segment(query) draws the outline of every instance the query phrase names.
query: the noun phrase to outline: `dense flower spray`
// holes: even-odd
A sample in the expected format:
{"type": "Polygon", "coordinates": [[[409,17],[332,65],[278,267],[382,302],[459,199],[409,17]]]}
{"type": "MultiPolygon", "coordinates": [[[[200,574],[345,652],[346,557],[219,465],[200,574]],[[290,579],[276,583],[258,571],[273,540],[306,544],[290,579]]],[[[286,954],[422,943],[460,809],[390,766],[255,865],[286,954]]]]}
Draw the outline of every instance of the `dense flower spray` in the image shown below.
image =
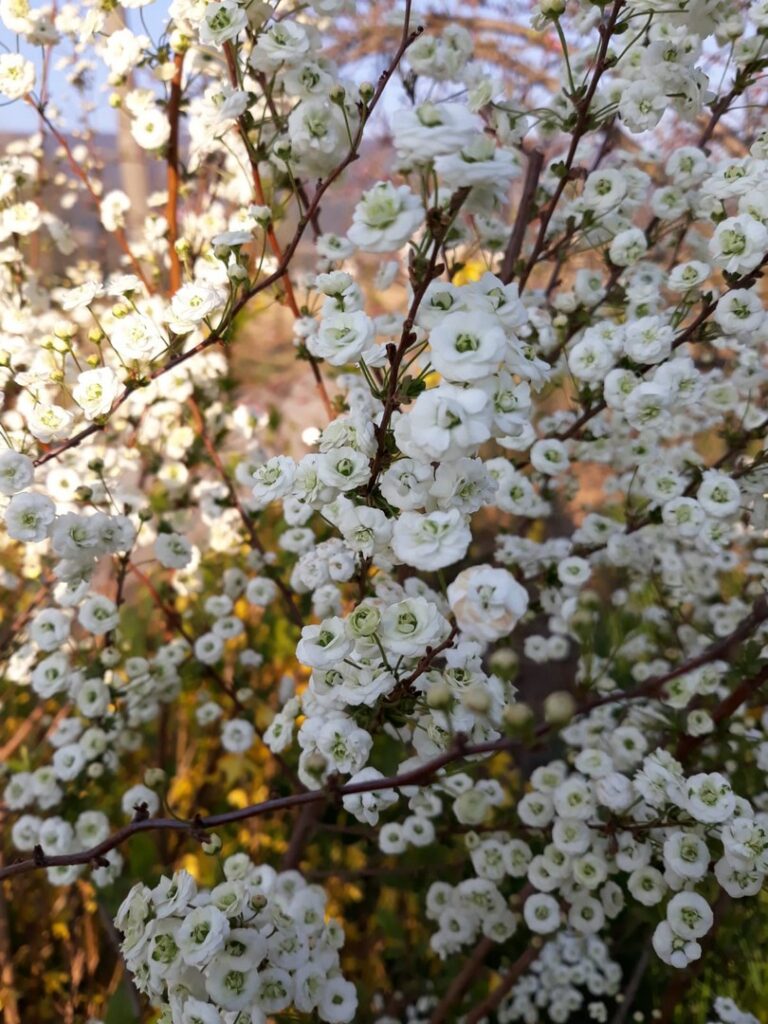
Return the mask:
{"type": "MultiPolygon", "coordinates": [[[[10,146],[0,159],[0,368],[7,395],[0,417],[3,584],[16,604],[0,635],[3,702],[23,693],[46,727],[38,742],[2,768],[9,846],[0,878],[42,869],[53,886],[85,885],[124,897],[114,920],[134,986],[168,1024],[259,1024],[286,1012],[335,1024],[356,1020],[600,1021],[638,985],[625,977],[628,934],[673,973],[697,961],[715,938],[721,901],[757,897],[768,872],[768,715],[761,706],[768,677],[767,391],[768,125],[756,118],[768,56],[766,3],[540,2],[525,29],[558,53],[559,75],[518,96],[480,54],[460,18],[423,31],[419,4],[389,4],[384,72],[374,85],[323,53],[333,22],[363,17],[348,0],[279,4],[172,0],[159,42],[137,29],[131,0],[116,23],[98,4],[50,12],[0,1],[0,20],[23,46],[0,54],[0,96],[35,108],[43,135],[10,146]],[[432,870],[416,895],[432,961],[456,966],[452,983],[395,975],[392,1000],[371,992],[370,973],[350,952],[307,855],[323,827],[359,844],[359,884],[425,851],[432,870]],[[49,54],[59,46],[103,69],[135,142],[167,178],[140,226],[124,191],[105,191],[95,157],[71,140],[48,92],[49,54]],[[249,405],[255,386],[236,362],[274,299],[292,315],[297,374],[313,381],[323,419],[288,440],[249,405]],[[210,779],[181,815],[176,804],[189,763],[175,763],[169,736],[183,731],[211,751],[210,779]],[[79,254],[68,214],[81,199],[96,209],[108,256],[98,265],[79,254]],[[139,833],[171,833],[157,877],[137,878],[127,851],[139,833]],[[363,188],[342,177],[386,119],[392,139],[363,188]],[[223,877],[207,885],[177,863],[191,848],[213,858],[224,845],[223,877]],[[54,139],[63,193],[53,211],[39,201],[54,139]],[[323,205],[340,179],[348,197],[343,224],[323,225],[323,205]],[[247,823],[276,821],[266,842],[247,823]],[[489,986],[484,960],[501,975],[489,986]]],[[[722,1022],[755,1020],[721,996],[713,1007],[722,1022]]],[[[373,935],[369,955],[396,961],[373,935]]]]}

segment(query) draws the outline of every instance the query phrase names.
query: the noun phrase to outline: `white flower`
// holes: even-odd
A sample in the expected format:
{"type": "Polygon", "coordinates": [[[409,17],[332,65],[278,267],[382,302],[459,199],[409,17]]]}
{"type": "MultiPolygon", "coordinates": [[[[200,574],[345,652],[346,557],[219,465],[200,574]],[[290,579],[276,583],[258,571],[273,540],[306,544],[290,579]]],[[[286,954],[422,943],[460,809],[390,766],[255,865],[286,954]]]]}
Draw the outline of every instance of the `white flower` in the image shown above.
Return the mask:
{"type": "Polygon", "coordinates": [[[314,668],[323,668],[342,661],[352,651],[353,643],[346,633],[344,621],[337,616],[323,620],[320,625],[310,625],[303,627],[300,641],[296,650],[296,656],[301,662],[314,668]]]}
{"type": "Polygon", "coordinates": [[[733,815],[737,803],[729,782],[721,773],[697,773],[685,782],[685,808],[695,820],[705,824],[724,822],[733,815]]]}
{"type": "Polygon", "coordinates": [[[191,966],[202,966],[210,962],[213,956],[221,950],[230,931],[230,924],[228,919],[217,907],[210,905],[196,907],[185,918],[177,934],[177,941],[183,960],[191,966]]]}
{"type": "Polygon", "coordinates": [[[379,490],[388,503],[401,510],[414,510],[425,507],[429,494],[429,486],[433,480],[433,471],[430,465],[423,465],[411,458],[403,458],[394,463],[379,477],[379,490]]]}
{"type": "Polygon", "coordinates": [[[747,335],[757,330],[765,320],[765,313],[762,301],[759,296],[754,290],[740,289],[735,289],[722,296],[719,300],[714,315],[715,320],[725,333],[738,335],[742,334],[747,335]]]}
{"type": "Polygon", "coordinates": [[[290,1004],[293,996],[294,984],[292,977],[287,971],[276,967],[269,967],[258,973],[258,987],[254,1003],[265,1015],[271,1015],[279,1013],[287,1008],[290,1004]]]}
{"type": "Polygon", "coordinates": [[[388,606],[382,611],[380,628],[378,632],[383,646],[397,656],[410,657],[417,657],[422,655],[427,647],[435,647],[445,639],[449,631],[449,624],[440,613],[436,605],[422,597],[408,599],[388,606]]]}
{"type": "Polygon", "coordinates": [[[373,321],[362,311],[334,313],[322,319],[317,334],[310,335],[307,342],[307,347],[313,355],[325,359],[334,366],[342,366],[348,363],[355,363],[362,359],[370,362],[371,358],[376,359],[375,330],[373,321]]]}
{"type": "Polygon", "coordinates": [[[545,893],[535,893],[526,899],[523,909],[523,916],[528,929],[537,934],[549,934],[557,930],[560,925],[561,916],[559,906],[555,898],[545,893]]]}
{"type": "Polygon", "coordinates": [[[729,273],[736,274],[745,274],[755,269],[765,256],[768,249],[768,229],[758,221],[746,216],[728,217],[718,224],[709,243],[710,252],[715,263],[729,273]]]}
{"type": "Polygon", "coordinates": [[[189,564],[192,558],[192,546],[186,538],[176,533],[160,533],[157,538],[154,546],[155,554],[160,564],[167,568],[182,569],[189,564]]]}
{"type": "Polygon", "coordinates": [[[658,924],[652,936],[652,943],[654,950],[663,962],[678,969],[683,969],[701,956],[701,947],[696,941],[682,937],[674,933],[667,921],[663,921],[658,924]]]}
{"type": "Polygon", "coordinates": [[[107,367],[101,367],[80,373],[77,382],[72,391],[73,398],[83,410],[87,419],[94,420],[109,413],[113,403],[121,391],[120,383],[114,371],[107,367]]]}
{"type": "Polygon", "coordinates": [[[44,443],[62,440],[69,436],[74,417],[69,411],[55,405],[36,404],[29,414],[27,422],[28,428],[35,438],[44,443]]]}
{"type": "Polygon", "coordinates": [[[574,344],[568,351],[567,356],[569,369],[578,379],[590,382],[602,382],[613,366],[615,361],[612,351],[601,339],[585,337],[574,344]]]}
{"type": "Polygon", "coordinates": [[[413,234],[423,220],[424,210],[421,200],[406,186],[395,186],[389,182],[380,182],[364,193],[353,214],[353,222],[347,234],[350,241],[363,251],[379,253],[399,249],[413,234]]]}
{"type": "Polygon", "coordinates": [[[365,764],[369,756],[373,741],[371,736],[366,730],[356,727],[352,719],[340,716],[327,721],[321,728],[317,737],[317,749],[325,758],[334,771],[350,775],[360,770],[365,764]]]}
{"type": "Polygon", "coordinates": [[[699,893],[684,891],[673,896],[667,906],[667,920],[672,931],[677,935],[687,940],[695,940],[706,934],[712,926],[713,920],[712,910],[707,902],[699,893]]]}
{"type": "Polygon", "coordinates": [[[82,603],[78,612],[78,620],[85,630],[95,635],[102,635],[115,629],[119,622],[119,610],[112,600],[101,594],[91,594],[82,603]]]}
{"type": "Polygon", "coordinates": [[[138,809],[145,806],[150,817],[155,816],[160,807],[159,799],[154,791],[139,783],[127,790],[123,795],[121,804],[123,812],[127,815],[133,817],[138,809]]]}
{"type": "Polygon", "coordinates": [[[34,476],[34,463],[29,457],[9,449],[0,452],[0,493],[9,497],[23,490],[33,482],[34,476]]]}
{"type": "Polygon", "coordinates": [[[267,577],[254,577],[248,583],[246,590],[246,597],[249,602],[253,604],[265,607],[275,600],[278,594],[278,589],[276,583],[271,579],[267,577]]]}
{"type": "MultiPolygon", "coordinates": [[[[308,173],[323,175],[333,171],[348,150],[350,143],[350,129],[354,131],[355,116],[351,116],[348,106],[346,119],[340,107],[324,99],[304,101],[296,105],[288,119],[291,158],[298,162],[299,166],[308,173]]],[[[290,26],[291,22],[280,23],[290,26]]],[[[265,37],[261,34],[259,42],[265,37]]]]}
{"type": "Polygon", "coordinates": [[[394,430],[396,440],[402,452],[418,461],[437,461],[471,455],[479,445],[490,438],[491,407],[488,395],[480,388],[462,388],[448,383],[422,393],[408,411],[397,420],[394,430]]]}
{"type": "Polygon", "coordinates": [[[495,317],[471,312],[448,313],[431,332],[429,338],[432,364],[447,380],[461,382],[472,382],[488,377],[498,368],[507,346],[507,338],[504,329],[495,317]]]}
{"type": "Polygon", "coordinates": [[[587,207],[597,213],[604,213],[621,203],[627,192],[627,182],[624,175],[618,169],[599,169],[590,173],[586,180],[582,194],[582,200],[587,207]]]}
{"type": "Polygon", "coordinates": [[[35,68],[33,63],[20,54],[16,53],[5,53],[0,56],[0,94],[11,100],[19,99],[31,92],[35,84],[35,68]]]}
{"type": "Polygon", "coordinates": [[[130,29],[125,28],[112,32],[107,39],[103,53],[103,58],[106,65],[116,76],[121,77],[131,71],[139,62],[145,49],[149,47],[149,40],[146,36],[134,34],[130,29]]]}
{"type": "Polygon", "coordinates": [[[30,492],[25,492],[13,495],[4,513],[6,530],[11,538],[29,543],[43,540],[50,534],[56,513],[56,506],[47,496],[30,492]]]}
{"type": "Polygon", "coordinates": [[[247,10],[232,0],[220,0],[220,2],[208,3],[205,8],[204,16],[199,27],[199,36],[202,43],[220,45],[227,41],[233,40],[248,24],[247,10]]]}
{"type": "Polygon", "coordinates": [[[528,606],[528,593],[507,570],[486,565],[482,565],[463,570],[448,587],[447,594],[451,609],[462,632],[470,638],[488,642],[508,636],[525,613],[528,606]]]}
{"type": "Polygon", "coordinates": [[[552,438],[536,440],[531,449],[530,458],[532,466],[540,472],[548,476],[554,476],[566,470],[569,465],[568,451],[562,441],[552,438]]]}
{"type": "MultiPolygon", "coordinates": [[[[381,812],[398,801],[399,797],[397,791],[392,789],[380,789],[366,792],[354,793],[345,793],[343,800],[344,809],[362,823],[372,826],[377,826],[381,812]]],[[[381,772],[371,767],[366,767],[350,777],[348,785],[371,782],[384,778],[381,772]]]]}
{"type": "Polygon", "coordinates": [[[350,491],[366,483],[370,477],[369,457],[351,447],[347,446],[333,449],[329,452],[321,454],[318,460],[318,476],[321,482],[327,486],[335,488],[340,491],[350,491]]]}
{"type": "Polygon", "coordinates": [[[706,514],[718,518],[724,518],[732,515],[739,510],[741,502],[741,494],[738,484],[728,476],[715,470],[707,470],[704,474],[700,485],[695,496],[706,514]]]}
{"type": "Polygon", "coordinates": [[[619,113],[622,120],[632,132],[643,132],[656,126],[669,102],[663,91],[656,82],[643,79],[631,83],[621,91],[619,99],[619,113]]]}
{"type": "Polygon", "coordinates": [[[358,1003],[356,989],[352,984],[340,976],[336,976],[329,979],[323,988],[318,1007],[318,1017],[329,1024],[347,1024],[354,1019],[358,1003]]]}
{"type": "Polygon", "coordinates": [[[296,474],[296,463],[290,458],[286,456],[275,456],[258,468],[254,473],[252,479],[253,497],[259,508],[264,508],[272,502],[281,498],[289,493],[296,474]]]}
{"type": "Polygon", "coordinates": [[[463,515],[456,508],[448,511],[437,511],[424,515],[414,512],[404,512],[395,523],[392,538],[392,548],[399,561],[423,571],[434,571],[452,564],[464,557],[471,541],[471,532],[463,515]]]}
{"type": "Polygon", "coordinates": [[[138,116],[131,121],[131,134],[136,142],[141,148],[149,150],[158,150],[167,143],[170,136],[170,126],[167,113],[154,105],[150,105],[139,112],[138,116]]]}
{"type": "Polygon", "coordinates": [[[618,233],[611,242],[609,249],[609,255],[612,263],[621,267],[627,267],[637,262],[644,254],[647,248],[647,242],[644,232],[639,228],[629,228],[618,233]]]}
{"type": "Polygon", "coordinates": [[[71,627],[69,619],[65,613],[57,609],[47,608],[36,614],[28,626],[28,631],[31,639],[44,651],[54,651],[69,637],[71,627]]]}
{"type": "Polygon", "coordinates": [[[106,230],[112,232],[124,226],[124,215],[131,207],[130,198],[121,190],[112,190],[105,195],[101,201],[99,209],[102,223],[106,230]]]}
{"type": "Polygon", "coordinates": [[[454,190],[462,187],[489,186],[500,192],[505,191],[512,179],[519,174],[519,166],[515,155],[511,150],[500,148],[487,135],[478,135],[457,152],[438,156],[435,160],[435,170],[446,187],[454,190]]]}
{"type": "Polygon", "coordinates": [[[479,116],[470,112],[462,103],[443,102],[438,104],[425,103],[415,107],[400,108],[394,112],[391,119],[395,145],[399,153],[406,159],[417,161],[428,161],[441,154],[454,153],[469,142],[483,130],[483,123],[479,116]]]}
{"type": "Polygon", "coordinates": [[[253,744],[256,735],[254,727],[246,720],[238,718],[229,721],[222,727],[221,738],[222,745],[229,753],[244,753],[250,749],[253,744]]]}
{"type": "Polygon", "coordinates": [[[307,30],[302,24],[286,18],[270,25],[268,29],[259,34],[251,55],[250,62],[255,69],[272,71],[281,64],[295,64],[307,55],[311,44],[307,30]]]}
{"type": "Polygon", "coordinates": [[[110,342],[121,359],[127,362],[142,361],[150,361],[163,353],[168,347],[168,339],[159,328],[149,317],[139,314],[131,314],[114,322],[110,334],[110,342]]]}
{"type": "Polygon", "coordinates": [[[699,836],[694,833],[678,831],[668,837],[664,844],[663,851],[665,864],[673,871],[682,878],[689,879],[700,879],[708,872],[710,858],[709,850],[705,841],[699,836]]]}
{"type": "Polygon", "coordinates": [[[210,631],[201,636],[195,641],[194,648],[194,653],[197,660],[204,664],[213,664],[218,661],[222,654],[224,649],[224,639],[214,632],[210,631]]]}
{"type": "Polygon", "coordinates": [[[219,289],[197,283],[190,283],[182,286],[174,295],[171,301],[171,312],[174,322],[171,326],[179,326],[183,327],[196,324],[210,315],[223,304],[225,296],[219,289]]]}

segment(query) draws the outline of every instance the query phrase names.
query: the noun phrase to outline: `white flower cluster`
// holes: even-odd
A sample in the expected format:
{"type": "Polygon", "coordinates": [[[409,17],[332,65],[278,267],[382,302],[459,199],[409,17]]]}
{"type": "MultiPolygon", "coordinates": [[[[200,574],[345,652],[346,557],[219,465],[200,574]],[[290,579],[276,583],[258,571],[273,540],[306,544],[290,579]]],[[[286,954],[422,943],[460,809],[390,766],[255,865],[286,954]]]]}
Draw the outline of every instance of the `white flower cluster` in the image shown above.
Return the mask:
{"type": "Polygon", "coordinates": [[[345,938],[337,921],[326,920],[326,896],[321,887],[309,885],[297,871],[276,872],[267,865],[256,865],[240,853],[224,861],[225,881],[211,889],[201,889],[186,870],[164,878],[152,889],[140,884],[133,887],[118,911],[115,922],[123,937],[121,948],[135,983],[162,1011],[161,1019],[171,1024],[230,1024],[244,1020],[240,1011],[247,1011],[247,1021],[257,1024],[291,1008],[303,1013],[314,1013],[327,1024],[344,1024],[354,1019],[357,1003],[354,986],[341,975],[338,954],[345,938]]]}
{"type": "MultiPolygon", "coordinates": [[[[208,806],[241,806],[243,778],[317,808],[372,864],[370,886],[383,886],[389,858],[430,858],[430,884],[419,894],[434,957],[457,961],[485,938],[505,957],[534,943],[535,958],[498,1007],[499,1020],[602,1020],[620,987],[621,938],[642,925],[661,965],[681,970],[700,958],[718,897],[757,897],[768,873],[768,714],[761,711],[768,668],[768,321],[763,274],[768,267],[768,132],[759,90],[768,58],[766,1],[674,4],[539,2],[525,40],[562,50],[530,90],[495,72],[463,24],[422,33],[393,10],[381,29],[392,57],[378,83],[356,82],[331,38],[358,13],[348,0],[285,4],[172,0],[159,44],[93,5],[43,12],[20,0],[0,0],[0,19],[19,44],[0,55],[0,96],[36,109],[42,135],[11,144],[0,157],[0,482],[3,611],[0,662],[4,714],[30,725],[1,772],[12,845],[55,884],[115,882],[128,861],[115,846],[86,865],[89,850],[153,817],[192,763],[221,785],[208,806]],[[67,111],[47,102],[48,48],[64,44],[71,81],[106,80],[148,162],[161,161],[168,191],[149,196],[145,214],[122,189],[106,190],[97,153],[68,135],[67,111]],[[291,318],[281,341],[303,369],[269,395],[276,415],[250,405],[253,365],[272,367],[269,342],[291,318]],[[79,251],[75,208],[86,199],[97,209],[107,254],[98,263],[79,251]],[[329,188],[360,157],[342,223],[321,222],[329,188]],[[390,139],[371,158],[363,137],[384,108],[390,139]],[[276,299],[287,314],[262,330],[260,316],[276,299]],[[49,177],[60,191],[48,211],[40,187],[49,177]],[[168,728],[188,752],[174,765],[168,728]]],[[[340,926],[327,920],[324,890],[237,854],[225,861],[226,881],[208,891],[183,872],[131,891],[117,916],[131,973],[171,1024],[254,1024],[290,1009],[341,1024],[357,1015],[356,988],[339,973],[340,926]]],[[[722,998],[714,1007],[724,1024],[748,1019],[722,998]]],[[[413,1021],[431,1013],[440,992],[411,1003],[413,1021]]]]}
{"type": "Polygon", "coordinates": [[[498,1016],[500,1024],[511,1024],[516,1021],[534,1024],[540,1020],[550,1019],[554,1024],[563,1024],[579,1013],[584,1020],[608,1021],[605,1002],[618,993],[621,980],[621,968],[611,957],[605,943],[595,936],[583,937],[563,931],[545,945],[540,956],[532,966],[531,971],[518,982],[499,1007],[498,1016]]]}

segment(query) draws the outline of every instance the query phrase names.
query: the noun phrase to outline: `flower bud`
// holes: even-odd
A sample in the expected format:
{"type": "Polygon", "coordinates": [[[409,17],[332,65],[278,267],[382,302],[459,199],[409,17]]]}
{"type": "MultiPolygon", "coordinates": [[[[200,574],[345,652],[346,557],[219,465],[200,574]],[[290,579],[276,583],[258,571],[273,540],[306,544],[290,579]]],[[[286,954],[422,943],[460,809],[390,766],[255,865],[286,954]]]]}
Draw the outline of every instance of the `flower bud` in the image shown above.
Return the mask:
{"type": "Polygon", "coordinates": [[[376,633],[379,627],[381,620],[381,614],[379,609],[375,605],[368,603],[362,603],[352,612],[347,621],[347,626],[354,637],[369,637],[376,633]]]}
{"type": "Polygon", "coordinates": [[[516,703],[507,706],[504,710],[502,716],[504,723],[509,730],[514,733],[520,733],[526,730],[533,720],[533,712],[530,706],[524,703],[516,703]]]}
{"type": "Polygon", "coordinates": [[[568,691],[555,691],[547,696],[544,702],[544,718],[547,723],[554,726],[562,726],[568,723],[573,717],[577,709],[575,699],[568,691]]]}
{"type": "Polygon", "coordinates": [[[212,855],[218,852],[222,846],[222,841],[219,835],[214,833],[209,836],[209,838],[201,844],[203,850],[207,855],[212,855]]]}
{"type": "Polygon", "coordinates": [[[542,15],[546,18],[554,20],[564,13],[566,6],[565,0],[539,0],[539,8],[542,15]]]}
{"type": "Polygon", "coordinates": [[[461,702],[466,709],[477,714],[485,714],[489,711],[491,704],[491,697],[486,687],[480,683],[473,683],[461,694],[461,702]]]}
{"type": "Polygon", "coordinates": [[[452,699],[451,691],[448,685],[444,681],[440,680],[429,685],[426,695],[427,706],[434,710],[443,710],[449,707],[452,699]]]}
{"type": "Polygon", "coordinates": [[[516,652],[510,648],[506,648],[502,647],[497,649],[490,655],[489,662],[489,666],[492,671],[506,680],[511,680],[516,676],[519,668],[519,658],[516,652]]]}
{"type": "Polygon", "coordinates": [[[120,662],[121,658],[120,650],[113,646],[108,646],[103,648],[100,654],[100,660],[105,667],[114,667],[120,662]]]}

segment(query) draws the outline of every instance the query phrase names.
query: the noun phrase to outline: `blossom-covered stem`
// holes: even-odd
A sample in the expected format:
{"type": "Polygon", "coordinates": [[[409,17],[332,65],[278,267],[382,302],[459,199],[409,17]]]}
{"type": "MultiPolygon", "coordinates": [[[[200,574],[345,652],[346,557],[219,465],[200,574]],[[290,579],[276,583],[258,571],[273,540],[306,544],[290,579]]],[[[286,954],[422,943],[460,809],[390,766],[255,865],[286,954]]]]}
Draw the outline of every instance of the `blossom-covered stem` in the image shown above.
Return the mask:
{"type": "MultiPolygon", "coordinates": [[[[47,115],[42,105],[36,105],[36,109],[42,121],[62,148],[72,171],[82,183],[98,208],[100,199],[88,175],[75,158],[68,140],[56,127],[47,115]]],[[[149,294],[153,294],[154,290],[151,282],[140,263],[132,253],[124,228],[117,226],[113,232],[118,244],[128,260],[135,274],[142,282],[149,294]]]]}
{"type": "MultiPolygon", "coordinates": [[[[227,489],[231,502],[237,511],[253,547],[261,554],[265,554],[265,550],[252,519],[243,504],[235,486],[207,429],[203,412],[193,395],[189,397],[188,404],[193,416],[197,432],[220,478],[227,489]]],[[[274,571],[269,565],[265,565],[264,571],[276,584],[283,598],[286,610],[294,624],[301,628],[304,621],[300,612],[295,603],[293,594],[278,572],[274,571]]]]}
{"type": "MultiPolygon", "coordinates": [[[[359,129],[346,156],[329,175],[317,184],[308,209],[300,219],[292,238],[283,251],[283,257],[276,269],[245,291],[233,305],[225,322],[195,346],[172,357],[166,364],[152,371],[148,379],[155,380],[209,348],[222,342],[232,322],[254,296],[266,290],[281,279],[295,253],[308,226],[319,209],[323,197],[348,166],[358,158],[364,127],[379,102],[384,91],[408,47],[422,32],[421,26],[410,32],[410,3],[406,3],[406,15],[400,45],[384,72],[380,75],[374,94],[366,106],[359,129]]],[[[61,444],[50,449],[35,460],[35,465],[41,465],[78,446],[85,440],[106,427],[106,422],[94,422],[61,444]]],[[[112,405],[107,419],[122,405],[132,392],[133,388],[126,388],[112,405]]]]}
{"type": "MultiPolygon", "coordinates": [[[[744,679],[728,696],[723,699],[711,713],[712,722],[716,726],[728,720],[742,705],[759,691],[768,681],[768,665],[756,674],[744,679]]],[[[680,737],[675,752],[675,757],[684,764],[691,753],[712,737],[706,736],[699,736],[685,735],[680,737]]]]}
{"type": "MultiPolygon", "coordinates": [[[[179,613],[172,606],[165,602],[152,581],[146,574],[133,563],[129,563],[129,569],[141,582],[148,591],[154,604],[163,615],[170,631],[179,633],[191,646],[195,638],[186,627],[179,613]]],[[[207,666],[207,671],[215,681],[217,685],[232,702],[239,712],[244,712],[245,708],[234,689],[223,677],[214,666],[207,666]]]]}
{"type": "Polygon", "coordinates": [[[531,273],[538,262],[545,243],[549,224],[565,190],[580,142],[588,128],[590,107],[603,74],[608,66],[608,57],[610,44],[619,16],[624,5],[624,0],[615,0],[607,21],[599,26],[600,38],[595,64],[590,82],[583,97],[574,101],[577,114],[577,119],[571,135],[571,140],[567,155],[564,159],[560,179],[552,197],[540,214],[540,226],[534,245],[520,277],[520,289],[524,288],[531,273]]]}
{"type": "MultiPolygon", "coordinates": [[[[256,72],[255,76],[262,90],[262,93],[275,125],[280,125],[283,120],[274,100],[266,75],[262,72],[256,72]]],[[[299,212],[309,212],[311,205],[304,182],[292,175],[292,180],[299,203],[299,212]]],[[[310,220],[313,236],[316,240],[322,233],[320,222],[320,209],[316,208],[310,213],[310,220]]]]}
{"type": "Polygon", "coordinates": [[[477,1024],[496,1009],[518,980],[528,969],[538,956],[541,951],[543,944],[541,938],[537,936],[530,940],[530,945],[504,973],[498,985],[492,990],[488,996],[473,1008],[465,1018],[466,1024],[477,1024]]]}
{"type": "Polygon", "coordinates": [[[603,705],[622,700],[632,700],[637,698],[657,695],[664,685],[685,674],[728,655],[730,651],[752,635],[758,627],[768,620],[768,599],[761,597],[754,603],[752,611],[731,633],[708,646],[702,653],[687,660],[667,671],[648,680],[632,690],[619,692],[602,697],[588,703],[583,710],[592,710],[603,705]]]}
{"type": "Polygon", "coordinates": [[[75,853],[58,855],[45,855],[41,850],[31,858],[15,862],[0,870],[0,880],[49,866],[87,864],[96,862],[111,850],[120,846],[134,835],[142,832],[169,831],[183,832],[193,836],[204,836],[207,831],[218,827],[291,808],[341,798],[345,795],[378,791],[428,783],[443,768],[466,757],[510,748],[514,744],[507,739],[471,745],[460,742],[456,742],[449,750],[417,767],[398,775],[317,790],[310,790],[269,800],[242,808],[185,821],[180,819],[140,817],[112,834],[109,838],[89,849],[75,853]]]}
{"type": "Polygon", "coordinates": [[[384,409],[376,430],[377,438],[377,448],[371,464],[370,478],[367,490],[370,495],[375,487],[386,458],[386,440],[392,416],[398,404],[399,375],[403,359],[415,339],[413,333],[416,317],[429,285],[434,278],[442,245],[459,211],[469,195],[470,189],[462,188],[453,194],[445,210],[440,211],[440,224],[433,229],[431,255],[421,273],[403,326],[399,344],[389,347],[389,372],[384,409]]]}
{"type": "Polygon", "coordinates": [[[180,115],[184,52],[174,54],[174,75],[171,81],[168,108],[168,116],[170,128],[170,134],[167,146],[167,192],[166,217],[168,228],[168,252],[170,265],[169,290],[172,296],[182,285],[182,264],[176,245],[178,238],[178,206],[180,181],[179,176],[179,145],[180,115]]]}

